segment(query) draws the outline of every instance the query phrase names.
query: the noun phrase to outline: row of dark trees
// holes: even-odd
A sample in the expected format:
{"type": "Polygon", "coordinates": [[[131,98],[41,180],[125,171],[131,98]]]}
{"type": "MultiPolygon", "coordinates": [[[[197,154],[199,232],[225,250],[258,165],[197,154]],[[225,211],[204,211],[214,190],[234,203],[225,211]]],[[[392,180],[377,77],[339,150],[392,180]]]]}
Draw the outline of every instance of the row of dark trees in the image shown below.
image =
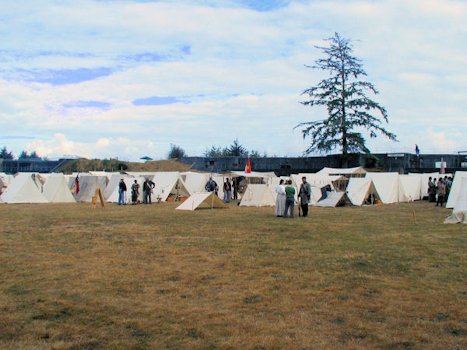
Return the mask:
{"type": "MultiPolygon", "coordinates": [[[[231,145],[223,147],[214,145],[212,146],[204,152],[203,156],[208,157],[227,157],[231,156],[246,157],[258,158],[259,157],[267,157],[267,153],[260,154],[259,151],[253,150],[249,150],[239,143],[238,139],[235,139],[231,145]]],[[[167,157],[169,159],[181,158],[187,155],[184,149],[177,145],[171,144],[167,157]]]]}
{"type": "MultiPolygon", "coordinates": [[[[31,152],[30,154],[26,151],[23,150],[18,157],[18,159],[42,159],[37,153],[36,151],[31,152]]],[[[11,160],[15,159],[13,152],[7,150],[6,146],[4,146],[0,151],[0,159],[11,160]]]]}

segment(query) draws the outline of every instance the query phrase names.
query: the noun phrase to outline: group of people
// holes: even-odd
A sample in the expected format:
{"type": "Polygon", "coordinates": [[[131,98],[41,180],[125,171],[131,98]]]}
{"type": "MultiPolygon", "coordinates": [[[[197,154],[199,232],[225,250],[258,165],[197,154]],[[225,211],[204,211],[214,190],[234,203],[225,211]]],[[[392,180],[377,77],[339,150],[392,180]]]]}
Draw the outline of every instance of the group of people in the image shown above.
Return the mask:
{"type": "MultiPolygon", "coordinates": [[[[147,178],[146,178],[142,186],[143,196],[143,204],[152,204],[152,192],[155,187],[155,183],[147,178]]],[[[126,184],[122,178],[119,183],[119,192],[118,205],[126,205],[126,196],[127,188],[126,184]]],[[[140,186],[135,179],[131,187],[131,199],[132,205],[138,204],[138,199],[140,192],[140,186]]]]}
{"type": "MultiPolygon", "coordinates": [[[[233,178],[231,183],[230,178],[226,178],[226,179],[223,185],[223,194],[224,192],[223,199],[224,203],[229,203],[233,198],[234,200],[238,199],[238,178],[233,178]]],[[[216,196],[218,193],[219,188],[217,184],[211,176],[205,186],[205,190],[208,192],[215,192],[216,196]]]]}
{"type": "MultiPolygon", "coordinates": [[[[275,190],[277,194],[276,202],[275,213],[277,217],[292,218],[294,217],[295,198],[296,188],[292,185],[292,181],[290,180],[285,181],[281,179],[275,190]]],[[[302,182],[300,186],[298,194],[299,206],[301,210],[301,214],[304,218],[308,216],[308,212],[309,204],[311,197],[311,188],[310,184],[306,181],[306,177],[302,177],[302,182]]]]}
{"type": "Polygon", "coordinates": [[[440,206],[442,207],[445,202],[447,202],[448,197],[451,189],[453,178],[446,176],[444,178],[440,177],[438,180],[435,178],[429,177],[428,182],[428,196],[429,202],[436,203],[436,206],[440,206]]]}

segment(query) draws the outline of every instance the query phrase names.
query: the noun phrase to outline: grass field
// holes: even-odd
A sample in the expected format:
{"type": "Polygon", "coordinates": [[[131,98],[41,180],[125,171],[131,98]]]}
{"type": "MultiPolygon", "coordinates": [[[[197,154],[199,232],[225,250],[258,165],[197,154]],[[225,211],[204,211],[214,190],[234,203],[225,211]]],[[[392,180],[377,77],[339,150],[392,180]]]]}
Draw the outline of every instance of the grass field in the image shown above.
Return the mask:
{"type": "Polygon", "coordinates": [[[120,207],[115,205],[94,209],[88,204],[0,205],[0,348],[21,349],[351,349],[467,349],[467,225],[443,225],[443,220],[451,211],[423,202],[413,203],[370,207],[312,208],[309,218],[282,219],[274,217],[272,208],[246,208],[233,205],[224,210],[176,211],[174,203],[120,207]]]}

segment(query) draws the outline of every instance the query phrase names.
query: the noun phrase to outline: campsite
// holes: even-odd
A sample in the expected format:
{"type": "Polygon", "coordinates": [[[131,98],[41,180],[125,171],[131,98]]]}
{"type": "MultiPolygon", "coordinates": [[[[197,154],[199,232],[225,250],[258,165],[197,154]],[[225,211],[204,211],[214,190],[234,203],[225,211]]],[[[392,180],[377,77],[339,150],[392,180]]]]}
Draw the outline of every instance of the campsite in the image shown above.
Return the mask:
{"type": "Polygon", "coordinates": [[[148,206],[119,206],[109,203],[103,208],[88,203],[0,204],[0,268],[1,282],[0,347],[29,349],[180,348],[201,349],[234,348],[257,349],[291,348],[296,349],[461,349],[467,346],[465,270],[466,266],[466,228],[463,224],[449,225],[442,223],[452,210],[437,208],[426,200],[384,205],[332,207],[310,207],[311,217],[290,219],[275,218],[272,207],[238,206],[232,202],[222,209],[174,210],[180,203],[162,202],[148,206]]]}

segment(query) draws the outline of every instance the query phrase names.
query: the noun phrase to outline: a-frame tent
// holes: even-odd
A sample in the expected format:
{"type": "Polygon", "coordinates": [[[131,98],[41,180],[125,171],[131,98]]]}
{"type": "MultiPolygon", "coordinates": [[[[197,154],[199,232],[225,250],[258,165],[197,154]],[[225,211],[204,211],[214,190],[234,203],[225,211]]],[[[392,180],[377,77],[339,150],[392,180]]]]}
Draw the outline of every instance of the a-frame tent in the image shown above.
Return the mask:
{"type": "Polygon", "coordinates": [[[42,184],[39,180],[37,174],[33,173],[19,173],[10,184],[5,191],[0,197],[2,202],[7,203],[47,203],[49,202],[46,197],[42,193],[42,184]]]}
{"type": "Polygon", "coordinates": [[[381,200],[371,178],[365,178],[351,177],[349,181],[346,192],[347,192],[347,196],[353,205],[360,206],[364,204],[366,200],[370,197],[374,200],[381,200]]]}
{"type": "Polygon", "coordinates": [[[458,202],[458,198],[462,193],[463,190],[462,187],[464,183],[462,179],[467,178],[467,171],[457,171],[455,174],[448,199],[446,204],[446,208],[454,208],[458,202]]]}
{"type": "Polygon", "coordinates": [[[156,172],[152,180],[155,184],[152,195],[152,201],[154,202],[159,200],[165,202],[170,195],[189,197],[190,193],[186,187],[183,181],[180,176],[180,172],[156,172]]]}
{"type": "Polygon", "coordinates": [[[192,211],[198,209],[226,208],[226,206],[222,200],[216,196],[214,192],[202,192],[198,193],[194,193],[188,198],[179,206],[175,209],[182,210],[187,210],[192,211]]]}
{"type": "Polygon", "coordinates": [[[72,203],[76,202],[68,186],[68,182],[65,175],[56,173],[58,174],[50,174],[47,178],[43,187],[43,195],[47,198],[49,202],[56,203],[72,203]]]}
{"type": "Polygon", "coordinates": [[[377,191],[379,195],[381,200],[384,204],[397,203],[399,198],[399,173],[395,172],[385,172],[383,173],[369,172],[365,174],[367,178],[371,178],[377,191]]]}
{"type": "Polygon", "coordinates": [[[242,196],[239,206],[254,206],[258,207],[265,206],[274,206],[276,199],[276,194],[274,190],[273,186],[264,184],[249,184],[246,189],[242,196]]]}
{"type": "MultiPolygon", "coordinates": [[[[452,213],[445,221],[445,223],[462,223],[467,224],[467,176],[463,177],[459,177],[458,184],[459,182],[457,193],[455,197],[455,202],[454,207],[452,213]]],[[[457,171],[456,174],[457,177],[457,171]]]]}

